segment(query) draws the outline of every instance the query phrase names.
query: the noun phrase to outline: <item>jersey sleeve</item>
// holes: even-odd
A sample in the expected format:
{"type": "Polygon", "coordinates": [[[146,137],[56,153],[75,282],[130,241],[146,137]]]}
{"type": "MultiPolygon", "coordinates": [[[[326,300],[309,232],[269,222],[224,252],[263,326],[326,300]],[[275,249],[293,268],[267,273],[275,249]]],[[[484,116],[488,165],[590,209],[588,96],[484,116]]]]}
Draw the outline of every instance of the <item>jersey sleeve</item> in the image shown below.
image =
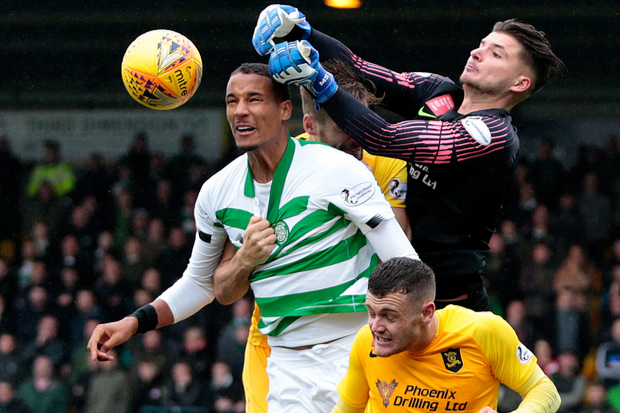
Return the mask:
{"type": "Polygon", "coordinates": [[[524,345],[520,342],[514,329],[502,318],[491,313],[485,313],[484,319],[481,319],[477,331],[477,340],[491,367],[492,374],[502,383],[514,390],[518,389],[525,384],[532,374],[537,364],[537,359],[531,351],[524,345]]]}
{"type": "Polygon", "coordinates": [[[368,326],[364,326],[358,333],[354,341],[350,355],[349,367],[347,373],[338,386],[338,390],[341,400],[347,405],[356,408],[364,408],[369,398],[369,392],[370,390],[364,369],[363,362],[363,355],[369,353],[369,330],[368,326]]]}
{"type": "Polygon", "coordinates": [[[320,60],[324,61],[337,59],[343,61],[354,70],[357,76],[365,80],[375,95],[381,98],[381,106],[406,118],[412,118],[418,115],[418,111],[424,104],[426,97],[432,95],[434,90],[444,82],[454,83],[447,78],[436,74],[417,72],[402,73],[396,72],[379,65],[366,61],[355,54],[345,45],[339,41],[313,28],[311,36],[308,40],[319,52],[320,60]]]}
{"type": "Polygon", "coordinates": [[[321,105],[341,129],[369,152],[376,155],[391,157],[424,164],[450,164],[470,160],[505,148],[513,144],[517,139],[510,122],[499,116],[485,115],[467,116],[455,121],[431,120],[408,120],[396,123],[390,123],[339,88],[336,93],[321,105]]]}
{"type": "Polygon", "coordinates": [[[210,204],[207,194],[208,183],[203,186],[197,200],[194,212],[197,230],[194,244],[188,265],[182,276],[169,288],[161,294],[159,298],[165,301],[171,309],[175,323],[190,316],[214,300],[213,273],[220,260],[227,236],[223,227],[216,221],[214,212],[210,208],[210,204]]]}
{"type": "Polygon", "coordinates": [[[333,170],[329,171],[330,176],[323,179],[325,201],[343,212],[347,218],[353,222],[365,234],[376,227],[382,222],[395,217],[390,205],[386,200],[373,175],[365,165],[353,157],[339,152],[334,161],[340,165],[337,171],[333,170]]]}

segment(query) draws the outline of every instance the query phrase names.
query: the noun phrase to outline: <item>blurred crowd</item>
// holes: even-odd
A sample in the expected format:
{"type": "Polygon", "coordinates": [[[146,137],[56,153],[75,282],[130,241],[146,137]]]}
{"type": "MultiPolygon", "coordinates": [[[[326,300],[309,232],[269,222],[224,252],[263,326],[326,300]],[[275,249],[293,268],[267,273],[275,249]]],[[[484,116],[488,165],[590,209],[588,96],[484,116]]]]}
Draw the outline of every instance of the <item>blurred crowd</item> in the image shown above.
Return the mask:
{"type": "MultiPolygon", "coordinates": [[[[231,159],[212,164],[196,153],[193,136],[180,136],[178,153],[168,157],[150,148],[147,134],[137,133],[120,159],[105,159],[95,152],[81,164],[70,164],[62,160],[62,149],[57,141],[44,141],[45,159],[26,163],[13,154],[9,137],[0,137],[0,412],[59,413],[159,413],[179,405],[186,412],[244,412],[241,372],[253,303],[251,295],[228,307],[215,302],[178,324],[137,336],[115,351],[115,362],[92,362],[85,348],[88,337],[98,323],[117,320],[154,299],[183,274],[195,238],[194,204],[202,183],[231,159]]],[[[582,146],[576,164],[568,167],[556,157],[552,140],[542,138],[535,154],[520,159],[511,196],[505,202],[503,218],[490,242],[491,252],[484,272],[494,311],[513,325],[522,342],[534,351],[544,371],[553,379],[562,396],[561,412],[620,412],[620,153],[617,136],[610,136],[605,148],[582,146]]],[[[499,412],[513,410],[520,397],[502,387],[499,412]]]]}

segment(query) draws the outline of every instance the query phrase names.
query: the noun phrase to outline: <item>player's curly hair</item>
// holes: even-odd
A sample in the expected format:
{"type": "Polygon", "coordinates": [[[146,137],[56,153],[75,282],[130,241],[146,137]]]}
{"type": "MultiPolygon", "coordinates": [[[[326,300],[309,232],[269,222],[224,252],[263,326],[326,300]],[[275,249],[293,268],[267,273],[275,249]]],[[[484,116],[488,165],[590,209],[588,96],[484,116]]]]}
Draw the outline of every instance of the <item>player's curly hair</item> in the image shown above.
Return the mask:
{"type": "Polygon", "coordinates": [[[546,38],[544,32],[536,30],[534,26],[516,21],[515,18],[503,21],[497,22],[493,28],[493,32],[498,32],[505,33],[515,38],[524,47],[525,53],[525,59],[534,71],[535,75],[532,86],[532,94],[544,87],[552,78],[560,76],[567,70],[562,60],[558,58],[552,50],[549,42],[546,38]]]}
{"type": "Polygon", "coordinates": [[[430,267],[421,261],[406,257],[394,257],[378,265],[369,277],[368,288],[368,292],[379,298],[383,298],[388,294],[398,292],[409,296],[413,303],[423,300],[434,300],[436,290],[434,273],[430,267]]]}
{"type": "Polygon", "coordinates": [[[273,91],[276,98],[279,102],[290,100],[290,94],[289,87],[274,80],[272,78],[269,72],[268,65],[263,63],[243,63],[236,69],[232,72],[230,76],[232,76],[240,73],[245,74],[254,74],[266,77],[271,81],[273,91]]]}

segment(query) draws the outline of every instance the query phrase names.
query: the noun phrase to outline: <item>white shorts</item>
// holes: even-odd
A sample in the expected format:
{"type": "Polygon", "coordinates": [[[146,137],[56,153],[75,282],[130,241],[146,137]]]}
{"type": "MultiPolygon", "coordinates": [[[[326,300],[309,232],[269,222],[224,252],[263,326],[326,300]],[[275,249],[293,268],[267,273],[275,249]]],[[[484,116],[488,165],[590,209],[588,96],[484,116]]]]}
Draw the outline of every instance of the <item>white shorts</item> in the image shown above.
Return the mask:
{"type": "Polygon", "coordinates": [[[351,335],[327,344],[320,344],[306,350],[293,350],[281,347],[273,347],[268,361],[267,370],[269,378],[269,391],[267,399],[269,413],[329,413],[336,404],[339,398],[337,386],[347,372],[349,362],[350,352],[355,336],[351,335]]]}

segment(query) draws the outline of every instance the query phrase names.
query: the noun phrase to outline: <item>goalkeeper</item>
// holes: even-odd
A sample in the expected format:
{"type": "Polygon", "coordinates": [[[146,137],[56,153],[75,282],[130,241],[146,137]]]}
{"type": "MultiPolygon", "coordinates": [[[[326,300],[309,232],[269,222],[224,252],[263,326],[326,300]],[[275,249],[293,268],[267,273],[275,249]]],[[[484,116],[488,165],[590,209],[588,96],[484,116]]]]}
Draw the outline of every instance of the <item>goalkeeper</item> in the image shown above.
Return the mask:
{"type": "Polygon", "coordinates": [[[412,230],[412,244],[424,262],[431,266],[436,274],[438,308],[453,303],[477,310],[489,309],[489,301],[481,275],[489,249],[488,242],[499,218],[506,190],[512,182],[520,143],[509,113],[514,106],[540,89],[552,78],[565,70],[562,61],[556,57],[544,35],[532,26],[511,20],[496,23],[492,30],[471,53],[460,78],[461,87],[446,77],[428,73],[398,73],[361,59],[340,42],[311,27],[302,12],[290,6],[273,5],[266,8],[259,17],[252,42],[259,54],[270,54],[269,66],[272,76],[281,83],[303,85],[343,131],[357,141],[370,153],[402,159],[408,162],[407,212],[412,230]],[[335,58],[346,61],[360,77],[372,83],[386,108],[409,120],[391,124],[341,90],[330,73],[318,62],[335,58]]]}

